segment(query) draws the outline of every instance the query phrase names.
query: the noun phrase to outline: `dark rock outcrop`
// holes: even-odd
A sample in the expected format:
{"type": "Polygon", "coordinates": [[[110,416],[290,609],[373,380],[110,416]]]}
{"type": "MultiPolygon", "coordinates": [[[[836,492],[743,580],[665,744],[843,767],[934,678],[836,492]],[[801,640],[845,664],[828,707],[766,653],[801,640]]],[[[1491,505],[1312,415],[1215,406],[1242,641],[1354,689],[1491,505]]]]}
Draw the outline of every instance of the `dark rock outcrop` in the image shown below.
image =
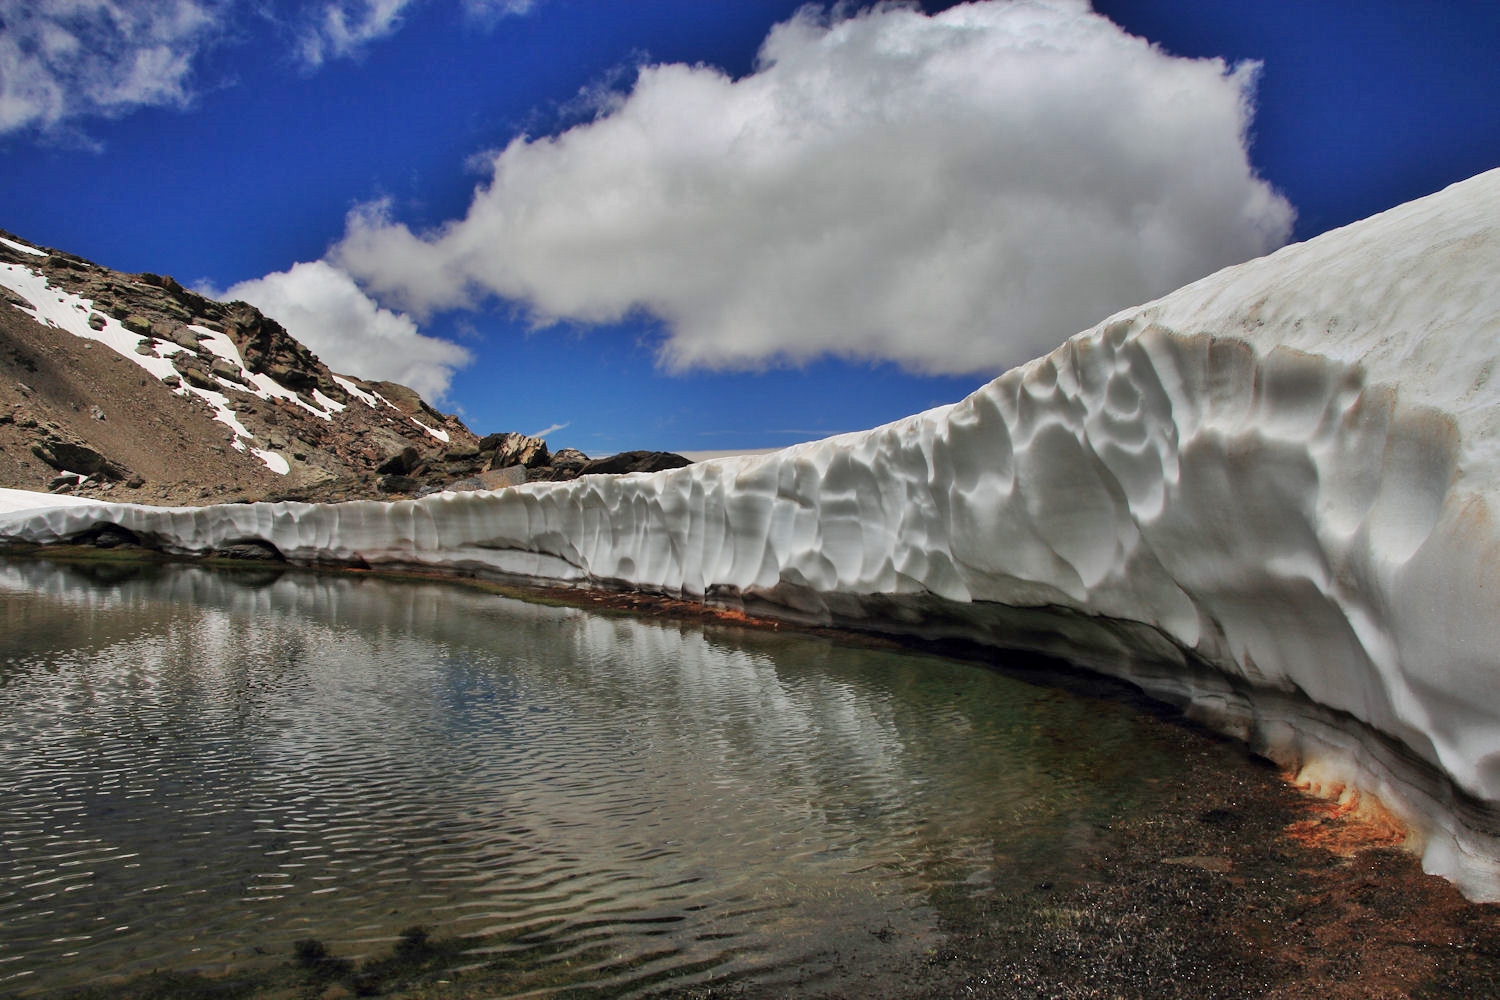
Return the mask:
{"type": "Polygon", "coordinates": [[[407,446],[390,457],[376,469],[377,474],[405,476],[417,468],[422,461],[422,457],[415,447],[407,446]]]}
{"type": "Polygon", "coordinates": [[[604,474],[624,474],[640,472],[655,472],[684,467],[692,463],[688,459],[674,453],[647,451],[628,451],[604,458],[592,460],[586,463],[580,471],[579,475],[604,474]]]}
{"type": "Polygon", "coordinates": [[[246,303],[237,301],[224,307],[222,317],[226,332],[233,338],[249,371],[254,374],[266,374],[293,391],[308,392],[318,388],[341,403],[347,400],[347,394],[328,377],[323,377],[327,371],[305,346],[291,337],[281,325],[246,303]]]}
{"type": "Polygon", "coordinates": [[[394,474],[380,476],[376,483],[377,491],[383,494],[399,494],[408,495],[420,492],[423,486],[421,481],[409,476],[394,474]]]}
{"type": "Polygon", "coordinates": [[[518,465],[529,469],[551,465],[551,456],[545,441],[540,438],[511,432],[488,435],[479,442],[479,451],[493,453],[486,468],[500,469],[518,465]]]}
{"type": "Polygon", "coordinates": [[[243,539],[229,544],[215,551],[215,557],[236,560],[270,562],[286,562],[285,557],[277,547],[269,542],[259,539],[243,539]]]}
{"type": "Polygon", "coordinates": [[[61,473],[72,473],[114,481],[121,481],[130,478],[130,470],[83,443],[63,440],[50,436],[31,444],[31,452],[53,469],[61,473]]]}
{"type": "MultiPolygon", "coordinates": [[[[449,448],[441,454],[423,457],[410,449],[391,455],[379,466],[375,490],[383,496],[415,496],[447,490],[459,491],[492,490],[538,481],[563,481],[590,474],[618,474],[679,468],[691,464],[687,458],[668,452],[634,451],[592,460],[576,449],[562,449],[552,454],[542,438],[510,432],[487,435],[474,445],[449,448]]],[[[354,488],[348,483],[340,488],[347,492],[354,488]]]]}

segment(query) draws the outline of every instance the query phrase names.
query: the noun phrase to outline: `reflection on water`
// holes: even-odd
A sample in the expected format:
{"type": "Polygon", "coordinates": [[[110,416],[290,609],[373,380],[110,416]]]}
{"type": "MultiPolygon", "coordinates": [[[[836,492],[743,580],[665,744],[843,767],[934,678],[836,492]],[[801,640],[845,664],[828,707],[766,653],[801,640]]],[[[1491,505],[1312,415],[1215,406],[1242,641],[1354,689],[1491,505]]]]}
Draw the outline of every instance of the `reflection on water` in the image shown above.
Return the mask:
{"type": "Polygon", "coordinates": [[[261,577],[162,567],[108,582],[44,562],[0,562],[0,992],[32,993],[170,968],[214,973],[284,960],[296,940],[315,936],[351,959],[389,949],[400,929],[417,924],[474,942],[455,974],[511,991],[564,982],[621,986],[734,979],[796,992],[837,989],[921,956],[939,941],[929,893],[937,885],[1025,879],[1030,860],[1067,851],[1071,832],[1150,793],[1146,779],[1180,767],[1128,709],[1060,694],[933,657],[837,645],[826,639],[641,620],[528,604],[449,586],[295,574],[261,577]]]}

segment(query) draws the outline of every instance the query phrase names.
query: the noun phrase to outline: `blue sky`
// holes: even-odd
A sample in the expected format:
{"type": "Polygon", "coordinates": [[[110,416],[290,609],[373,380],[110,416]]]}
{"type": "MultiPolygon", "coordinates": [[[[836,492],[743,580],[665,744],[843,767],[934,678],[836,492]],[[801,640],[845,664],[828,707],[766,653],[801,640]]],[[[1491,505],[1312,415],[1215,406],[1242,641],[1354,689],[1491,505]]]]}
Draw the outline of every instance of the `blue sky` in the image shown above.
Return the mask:
{"type": "Polygon", "coordinates": [[[164,272],[197,287],[244,296],[279,318],[339,371],[406,380],[480,431],[519,430],[597,455],[628,448],[707,450],[769,447],[878,424],[955,398],[1105,316],[1220,267],[1358,219],[1500,164],[1500,4],[1475,2],[1116,0],[810,8],[777,0],[349,0],[300,4],[242,0],[0,0],[0,227],[122,270],[164,272]]]}

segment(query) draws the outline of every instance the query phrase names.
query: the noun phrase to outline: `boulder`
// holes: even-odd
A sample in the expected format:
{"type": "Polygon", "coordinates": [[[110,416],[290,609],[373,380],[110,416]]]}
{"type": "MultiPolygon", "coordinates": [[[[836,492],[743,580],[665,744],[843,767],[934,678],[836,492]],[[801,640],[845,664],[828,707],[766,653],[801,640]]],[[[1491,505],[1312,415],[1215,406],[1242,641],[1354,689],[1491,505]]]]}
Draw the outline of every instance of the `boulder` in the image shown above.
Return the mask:
{"type": "Polygon", "coordinates": [[[431,410],[414,390],[398,383],[383,381],[371,381],[367,383],[372,390],[398,409],[410,416],[416,416],[431,423],[433,418],[441,420],[441,415],[431,410]]]}
{"type": "Polygon", "coordinates": [[[566,448],[554,453],[550,466],[531,470],[531,478],[539,480],[564,481],[576,478],[590,461],[586,454],[576,449],[566,448]]]}
{"type": "Polygon", "coordinates": [[[604,474],[624,474],[640,472],[656,472],[679,468],[692,464],[690,460],[678,454],[652,451],[629,451],[587,462],[580,471],[579,475],[604,474]]]}
{"type": "Polygon", "coordinates": [[[281,325],[245,302],[234,302],[223,308],[225,328],[238,347],[247,369],[252,373],[265,373],[292,391],[310,391],[318,386],[321,363],[306,347],[291,337],[281,325]]]}
{"type": "Polygon", "coordinates": [[[38,458],[59,472],[74,473],[116,481],[128,478],[131,474],[129,470],[86,445],[54,439],[32,443],[31,451],[38,458]]]}
{"type": "Polygon", "coordinates": [[[487,470],[475,476],[463,478],[447,485],[446,489],[457,492],[478,491],[491,491],[521,485],[528,481],[525,466],[516,465],[501,469],[487,470]]]}
{"type": "Polygon", "coordinates": [[[260,539],[242,539],[215,550],[213,554],[220,558],[248,561],[263,561],[286,562],[285,557],[277,547],[270,543],[260,539]]]}
{"type": "Polygon", "coordinates": [[[514,432],[488,435],[479,442],[479,451],[483,453],[493,452],[487,468],[492,470],[515,466],[534,468],[551,464],[551,456],[543,439],[524,435],[514,432]]]}
{"type": "Polygon", "coordinates": [[[418,465],[422,459],[420,454],[414,447],[408,446],[387,458],[375,471],[382,475],[408,476],[418,465]]]}
{"type": "Polygon", "coordinates": [[[80,259],[67,254],[57,252],[52,254],[43,262],[42,266],[47,269],[53,271],[78,270],[86,270],[88,265],[80,259]]]}
{"type": "Polygon", "coordinates": [[[282,363],[272,363],[266,369],[266,373],[277,382],[287,388],[299,393],[308,392],[318,387],[319,383],[316,375],[292,364],[282,363]]]}
{"type": "Polygon", "coordinates": [[[380,476],[377,482],[377,489],[380,493],[389,494],[416,494],[422,487],[422,483],[418,480],[409,476],[388,474],[380,476]]]}
{"type": "Polygon", "coordinates": [[[197,367],[179,367],[178,370],[183,380],[193,387],[207,390],[218,391],[222,389],[222,385],[203,370],[197,367]]]}
{"type": "Polygon", "coordinates": [[[240,369],[229,361],[221,357],[215,357],[210,364],[210,372],[214,375],[238,383],[243,383],[244,379],[240,369]]]}
{"type": "Polygon", "coordinates": [[[108,549],[117,548],[136,548],[142,546],[142,540],[135,532],[110,522],[106,522],[71,538],[74,544],[90,544],[98,548],[108,549]]]}

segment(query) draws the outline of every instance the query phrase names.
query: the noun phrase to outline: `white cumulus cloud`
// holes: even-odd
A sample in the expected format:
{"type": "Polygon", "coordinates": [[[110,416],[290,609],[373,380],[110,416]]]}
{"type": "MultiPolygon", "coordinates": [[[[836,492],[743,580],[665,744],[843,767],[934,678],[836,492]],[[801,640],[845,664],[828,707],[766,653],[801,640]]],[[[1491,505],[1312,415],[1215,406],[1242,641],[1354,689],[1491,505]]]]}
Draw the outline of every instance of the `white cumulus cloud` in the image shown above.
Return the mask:
{"type": "Polygon", "coordinates": [[[356,211],[331,258],[377,296],[418,313],[477,304],[491,295],[522,303],[542,326],[556,320],[608,323],[642,311],[665,322],[661,360],[670,367],[746,367],[824,355],[890,359],[928,373],[990,371],[1027,359],[1105,316],[1216,269],[1266,252],[1286,241],[1294,215],[1290,205],[1255,174],[1246,154],[1257,66],[1173,57],[1095,14],[1084,0],[988,0],[927,16],[911,5],[886,3],[848,16],[808,7],[766,37],[755,73],[737,80],[709,66],[643,66],[629,92],[601,105],[600,115],[557,136],[518,138],[496,155],[465,216],[432,233],[414,234],[380,204],[356,211]]]}
{"type": "Polygon", "coordinates": [[[0,135],[27,129],[49,132],[76,118],[90,115],[117,116],[143,106],[183,106],[192,99],[191,81],[195,59],[220,36],[229,0],[0,0],[0,135]]]}
{"type": "Polygon", "coordinates": [[[413,389],[432,403],[444,401],[454,370],[468,364],[473,358],[463,346],[422,334],[410,318],[380,307],[365,295],[348,275],[324,261],[296,263],[288,270],[235,285],[215,298],[246,301],[283,325],[290,334],[305,345],[334,371],[366,379],[396,381],[413,389]]]}

